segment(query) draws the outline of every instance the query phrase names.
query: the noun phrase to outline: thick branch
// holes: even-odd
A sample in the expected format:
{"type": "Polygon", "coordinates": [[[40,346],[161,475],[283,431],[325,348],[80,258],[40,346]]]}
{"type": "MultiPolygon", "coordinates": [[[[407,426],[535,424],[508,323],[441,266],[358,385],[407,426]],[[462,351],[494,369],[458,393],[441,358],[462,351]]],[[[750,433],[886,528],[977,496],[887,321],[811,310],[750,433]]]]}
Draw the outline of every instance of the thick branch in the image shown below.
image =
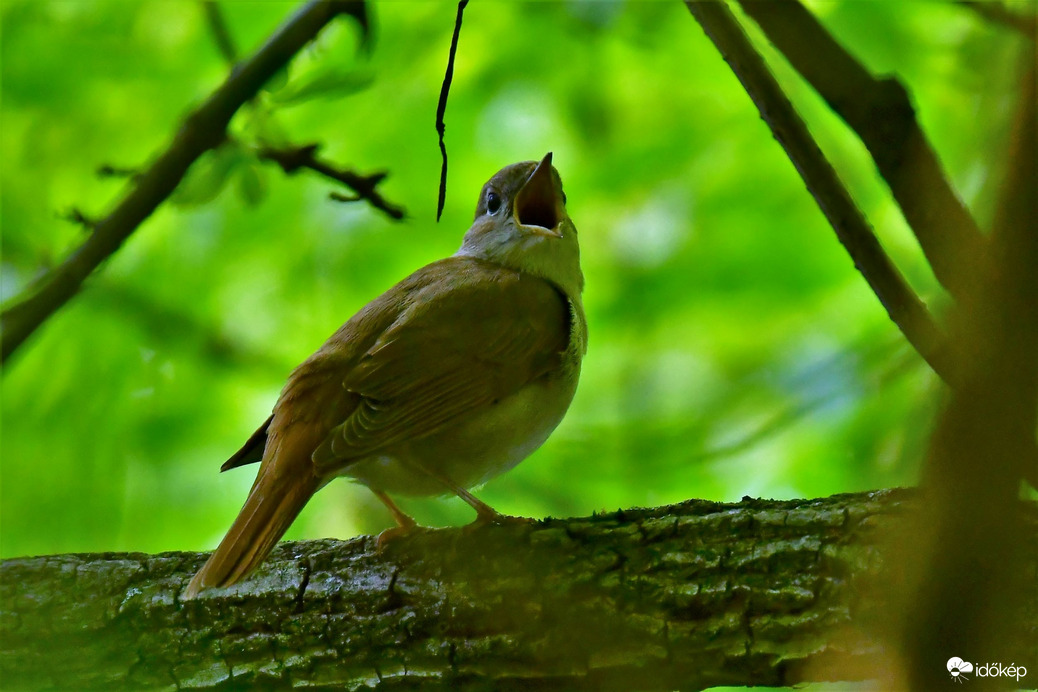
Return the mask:
{"type": "Polygon", "coordinates": [[[75,295],[86,278],[106,259],[113,254],[143,221],[171,194],[195,160],[224,139],[227,125],[236,111],[247,101],[336,15],[347,12],[365,23],[363,2],[313,0],[294,15],[250,58],[238,64],[226,81],[196,110],[189,116],[169,147],[135,183],[129,193],[107,217],[98,221],[89,239],[62,264],[46,274],[40,282],[26,291],[30,296],[0,314],[1,335],[0,362],[4,361],[52,314],[75,295]]]}
{"type": "MultiPolygon", "coordinates": [[[[287,689],[292,687],[426,689],[699,689],[713,685],[787,685],[807,680],[867,678],[887,653],[865,632],[866,622],[885,609],[883,541],[919,504],[912,491],[882,491],[807,501],[688,502],[676,506],[530,524],[424,531],[394,541],[380,554],[370,538],[283,544],[253,578],[238,586],[204,593],[196,600],[181,602],[180,593],[205,556],[196,553],[70,555],[5,561],[0,569],[0,671],[6,684],[18,688],[109,689],[287,689]]],[[[1006,632],[1018,636],[1022,653],[1037,643],[1034,627],[1015,631],[1007,621],[1006,632]]],[[[1004,569],[1033,577],[1038,552],[1032,549],[1026,563],[1004,569]]],[[[1025,506],[1033,543],[1038,533],[1038,510],[1025,506]]],[[[1010,659],[1027,666],[1027,656],[1012,650],[1010,659]]],[[[1024,615],[1037,612],[1034,592],[1024,615]]]]}
{"type": "Polygon", "coordinates": [[[807,128],[742,30],[724,2],[686,0],[686,5],[724,57],[754,102],[776,138],[783,147],[854,262],[895,323],[916,350],[946,382],[954,379],[953,363],[943,335],[925,306],[912,290],[885,253],[867,221],[812,138],[807,128]]]}
{"type": "Polygon", "coordinates": [[[739,0],[742,7],[797,70],[858,135],[866,146],[915,235],[937,279],[953,294],[960,297],[971,288],[977,277],[976,267],[986,251],[986,244],[974,220],[946,178],[936,154],[918,124],[906,90],[896,79],[889,77],[876,79],[848,53],[798,0],[739,0]]]}

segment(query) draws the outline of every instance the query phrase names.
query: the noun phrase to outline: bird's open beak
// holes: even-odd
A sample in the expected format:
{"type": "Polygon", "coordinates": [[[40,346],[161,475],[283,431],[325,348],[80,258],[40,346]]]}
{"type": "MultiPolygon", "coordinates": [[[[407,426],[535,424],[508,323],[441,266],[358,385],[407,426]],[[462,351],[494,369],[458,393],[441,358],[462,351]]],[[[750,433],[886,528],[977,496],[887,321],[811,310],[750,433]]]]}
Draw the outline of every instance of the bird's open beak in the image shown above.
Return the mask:
{"type": "Polygon", "coordinates": [[[561,239],[562,233],[556,228],[559,222],[557,207],[557,197],[552,172],[552,155],[550,151],[541,161],[516,195],[514,210],[516,220],[525,231],[536,234],[561,239]]]}

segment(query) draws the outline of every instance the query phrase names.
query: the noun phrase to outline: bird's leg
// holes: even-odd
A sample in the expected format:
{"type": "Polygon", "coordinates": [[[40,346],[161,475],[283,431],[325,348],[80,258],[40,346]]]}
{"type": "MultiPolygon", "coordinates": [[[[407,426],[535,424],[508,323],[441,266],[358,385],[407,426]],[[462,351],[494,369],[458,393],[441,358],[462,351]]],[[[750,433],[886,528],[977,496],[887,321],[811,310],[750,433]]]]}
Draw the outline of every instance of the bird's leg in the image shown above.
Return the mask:
{"type": "Polygon", "coordinates": [[[385,492],[372,488],[370,488],[375,495],[389,510],[397,524],[397,526],[385,530],[381,532],[376,540],[376,549],[380,551],[390,541],[408,533],[417,526],[417,522],[411,517],[402,511],[385,492]]]}
{"type": "Polygon", "coordinates": [[[407,529],[411,529],[417,526],[417,522],[411,517],[402,511],[388,495],[383,491],[371,488],[372,491],[376,496],[388,509],[397,523],[399,528],[407,529]]]}
{"type": "Polygon", "coordinates": [[[525,518],[506,515],[500,513],[484,502],[480,500],[468,491],[455,483],[447,477],[433,472],[421,466],[415,466],[441,483],[473,508],[477,512],[477,517],[472,524],[479,525],[491,523],[500,524],[531,521],[525,518]]]}
{"type": "Polygon", "coordinates": [[[477,517],[474,523],[482,524],[487,523],[502,524],[514,518],[501,514],[487,504],[477,498],[465,489],[455,485],[444,478],[443,482],[459,497],[472,507],[477,512],[477,517]]]}

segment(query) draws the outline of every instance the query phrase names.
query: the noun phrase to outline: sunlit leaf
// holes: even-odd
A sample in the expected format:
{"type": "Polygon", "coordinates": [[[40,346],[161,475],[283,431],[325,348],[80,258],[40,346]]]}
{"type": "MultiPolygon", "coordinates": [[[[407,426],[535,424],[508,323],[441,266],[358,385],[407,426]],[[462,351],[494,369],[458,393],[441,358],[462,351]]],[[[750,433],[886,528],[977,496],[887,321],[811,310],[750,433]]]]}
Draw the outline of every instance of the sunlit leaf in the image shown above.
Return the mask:
{"type": "Polygon", "coordinates": [[[311,73],[290,81],[283,89],[271,94],[272,102],[283,105],[293,105],[319,98],[338,98],[359,92],[369,87],[374,81],[373,73],[365,70],[345,70],[332,66],[314,69],[311,73]]]}
{"type": "Polygon", "coordinates": [[[237,143],[229,142],[205,154],[192,166],[171,197],[171,203],[181,207],[194,207],[210,202],[218,196],[234,171],[244,160],[243,153],[237,143]]]}
{"type": "Polygon", "coordinates": [[[249,206],[257,206],[265,199],[268,191],[266,171],[258,161],[252,159],[238,167],[237,180],[238,192],[245,203],[249,206]]]}
{"type": "Polygon", "coordinates": [[[268,103],[269,97],[262,103],[258,103],[243,114],[241,119],[243,131],[248,139],[263,145],[273,147],[284,147],[290,142],[289,136],[268,103]]]}

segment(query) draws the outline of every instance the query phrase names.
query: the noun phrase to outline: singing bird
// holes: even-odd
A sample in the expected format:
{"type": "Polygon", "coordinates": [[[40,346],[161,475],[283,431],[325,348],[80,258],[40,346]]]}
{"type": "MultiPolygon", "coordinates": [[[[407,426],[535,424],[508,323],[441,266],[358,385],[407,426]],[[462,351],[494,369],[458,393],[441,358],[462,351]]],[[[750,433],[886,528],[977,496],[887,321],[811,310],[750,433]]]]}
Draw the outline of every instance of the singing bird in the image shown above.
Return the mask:
{"type": "Polygon", "coordinates": [[[203,589],[234,584],[248,575],[269,553],[311,497],[334,477],[345,476],[368,487],[389,509],[402,532],[417,523],[397,507],[389,496],[456,494],[475,509],[478,521],[495,522],[504,518],[466,490],[515,466],[540,446],[561,421],[575,393],[588,335],[581,297],[583,282],[576,229],[567,213],[561,180],[548,153],[540,162],[528,161],[504,167],[483,186],[472,225],[455,255],[423,267],[362,308],[291,374],[269,418],[220,470],[260,461],[259,472],[242,510],[215,552],[190,582],[184,596],[192,599],[203,589]]]}

